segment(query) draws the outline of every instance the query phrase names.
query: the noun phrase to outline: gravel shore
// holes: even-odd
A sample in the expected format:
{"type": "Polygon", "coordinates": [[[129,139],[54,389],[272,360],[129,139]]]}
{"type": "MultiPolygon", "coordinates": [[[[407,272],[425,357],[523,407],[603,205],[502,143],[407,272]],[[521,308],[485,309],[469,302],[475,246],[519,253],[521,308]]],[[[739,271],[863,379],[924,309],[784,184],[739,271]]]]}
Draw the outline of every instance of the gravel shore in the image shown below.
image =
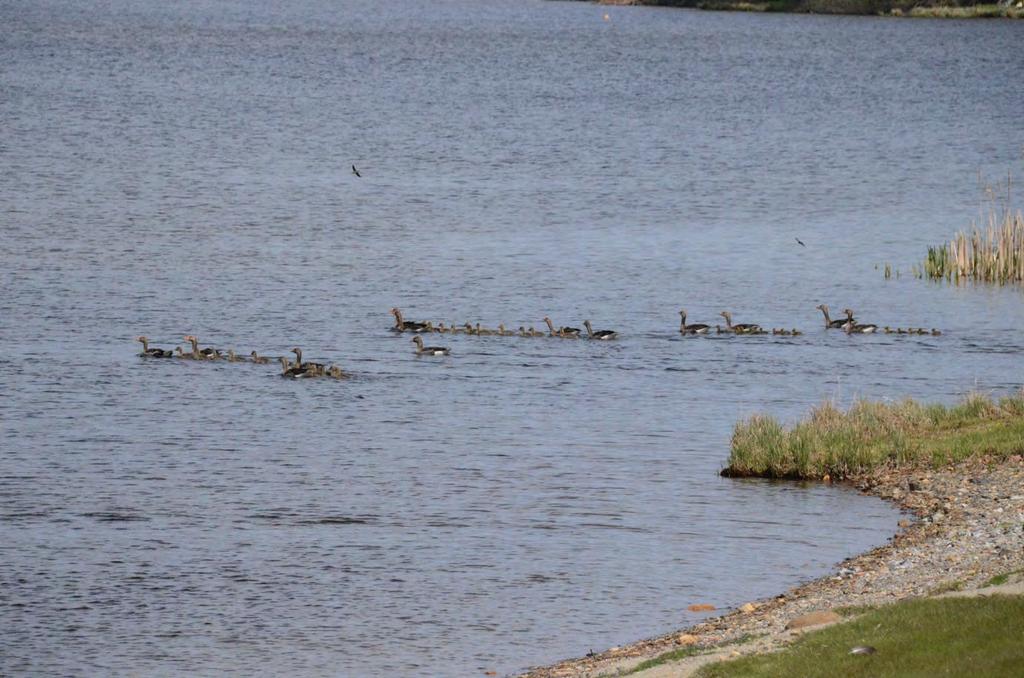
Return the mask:
{"type": "Polygon", "coordinates": [[[943,469],[884,469],[846,481],[863,492],[891,500],[917,517],[914,521],[901,521],[901,531],[892,537],[889,544],[841,562],[833,574],[794,588],[774,598],[752,601],[729,613],[663,636],[604,651],[591,657],[570,660],[522,674],[528,678],[551,678],[613,676],[630,671],[644,661],[674,650],[691,647],[697,655],[635,674],[647,678],[688,675],[699,666],[717,659],[777,649],[797,635],[801,617],[815,612],[818,622],[834,619],[837,609],[877,605],[954,590],[968,591],[982,587],[995,576],[1024,569],[1024,457],[1018,455],[997,462],[981,458],[943,469]]]}

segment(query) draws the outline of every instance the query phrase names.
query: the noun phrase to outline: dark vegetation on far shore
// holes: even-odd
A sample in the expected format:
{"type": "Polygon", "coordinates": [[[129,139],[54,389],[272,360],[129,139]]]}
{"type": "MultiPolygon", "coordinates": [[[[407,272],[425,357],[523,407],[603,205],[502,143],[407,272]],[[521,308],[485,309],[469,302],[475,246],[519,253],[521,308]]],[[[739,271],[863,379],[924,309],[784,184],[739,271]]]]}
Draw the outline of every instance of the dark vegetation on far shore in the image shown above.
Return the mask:
{"type": "Polygon", "coordinates": [[[787,429],[777,419],[764,415],[755,415],[737,424],[734,430],[728,466],[721,472],[724,476],[799,479],[839,479],[885,467],[940,466],[961,461],[975,455],[987,455],[997,459],[1024,453],[1024,394],[1024,390],[998,400],[973,392],[957,405],[949,407],[939,404],[922,404],[910,399],[892,403],[857,401],[846,411],[839,410],[830,400],[814,408],[806,419],[787,429]]]}
{"type": "Polygon", "coordinates": [[[1017,2],[980,4],[950,0],[600,0],[602,4],[621,5],[641,5],[692,8],[711,10],[859,15],[885,15],[929,18],[1024,18],[1024,9],[1016,7],[1017,2]]]}

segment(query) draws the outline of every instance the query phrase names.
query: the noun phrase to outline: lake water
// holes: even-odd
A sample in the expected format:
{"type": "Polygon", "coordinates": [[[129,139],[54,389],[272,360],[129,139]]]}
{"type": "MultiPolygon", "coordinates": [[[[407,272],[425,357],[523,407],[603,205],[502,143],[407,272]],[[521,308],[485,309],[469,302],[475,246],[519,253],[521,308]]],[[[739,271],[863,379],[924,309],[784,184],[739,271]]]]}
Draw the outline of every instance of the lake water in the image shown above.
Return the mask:
{"type": "Polygon", "coordinates": [[[926,251],[1006,199],[1005,175],[1023,170],[1024,22],[968,22],[708,13],[521,0],[236,2],[10,0],[0,3],[0,341],[0,674],[459,676],[505,673],[672,630],[700,619],[685,606],[705,602],[727,609],[822,574],[844,557],[885,542],[899,517],[890,506],[839,487],[720,479],[735,421],[762,410],[792,421],[825,398],[918,398],[950,402],[972,388],[1005,393],[1022,383],[1021,290],[933,285],[908,275],[926,251]],[[432,335],[453,349],[448,359],[417,359],[408,336],[388,332],[396,304],[410,319],[542,327],[545,314],[560,324],[620,330],[616,342],[432,335]],[[274,366],[139,359],[136,334],[171,348],[188,332],[218,347],[280,355],[299,345],[307,359],[338,362],[355,375],[350,381],[284,380],[274,366]],[[720,323],[725,308],[739,321],[804,330],[802,337],[680,337],[676,331],[680,306],[693,322],[720,323]],[[882,325],[939,327],[943,336],[848,336],[823,330],[819,302],[882,325]],[[885,281],[885,261],[904,273],[885,281]]]}

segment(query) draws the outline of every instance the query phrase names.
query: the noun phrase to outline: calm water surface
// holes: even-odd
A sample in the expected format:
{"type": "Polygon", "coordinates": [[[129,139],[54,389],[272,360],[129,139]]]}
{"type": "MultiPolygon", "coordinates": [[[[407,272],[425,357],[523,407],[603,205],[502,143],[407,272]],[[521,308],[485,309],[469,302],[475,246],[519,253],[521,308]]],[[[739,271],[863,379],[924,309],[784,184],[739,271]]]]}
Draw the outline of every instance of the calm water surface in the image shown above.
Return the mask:
{"type": "Polygon", "coordinates": [[[1022,383],[1021,291],[929,285],[906,276],[886,282],[877,266],[890,261],[906,272],[925,250],[1006,198],[1006,188],[984,189],[1023,167],[1024,24],[701,13],[527,1],[93,2],[0,0],[0,340],[0,674],[462,676],[503,673],[663,632],[696,620],[691,602],[734,606],[824,573],[839,559],[885,541],[898,517],[889,506],[842,489],[719,479],[735,420],[761,410],[792,420],[823,399],[918,397],[949,402],[973,387],[1003,393],[1022,383]],[[408,336],[387,332],[394,304],[416,319],[541,327],[543,317],[621,331],[615,343],[449,336],[450,359],[415,359],[408,336]],[[169,348],[193,332],[205,343],[278,355],[300,345],[308,359],[339,362],[356,375],[349,383],[283,381],[272,366],[140,360],[133,337],[141,333],[169,348]],[[815,305],[824,302],[880,324],[942,328],[942,337],[849,337],[824,331],[815,305]],[[674,331],[683,305],[694,322],[715,322],[725,308],[740,322],[804,329],[803,337],[681,338],[674,331]]]}

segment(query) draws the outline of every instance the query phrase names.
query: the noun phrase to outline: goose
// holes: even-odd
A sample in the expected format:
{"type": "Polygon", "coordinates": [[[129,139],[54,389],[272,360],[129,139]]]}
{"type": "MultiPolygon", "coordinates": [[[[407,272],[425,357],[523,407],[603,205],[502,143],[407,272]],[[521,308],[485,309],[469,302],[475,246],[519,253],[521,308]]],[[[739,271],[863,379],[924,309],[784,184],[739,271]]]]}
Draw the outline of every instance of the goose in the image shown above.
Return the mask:
{"type": "Polygon", "coordinates": [[[200,350],[198,347],[198,340],[196,336],[192,335],[187,335],[183,338],[192,344],[192,353],[195,359],[216,360],[222,357],[219,350],[210,347],[206,347],[200,350]]]}
{"type": "Polygon", "coordinates": [[[303,362],[302,357],[302,349],[296,347],[290,350],[295,353],[297,358],[296,362],[296,366],[314,372],[312,376],[316,376],[316,372],[322,372],[325,368],[324,364],[313,362],[303,362]]]}
{"type": "Polygon", "coordinates": [[[528,330],[531,337],[536,338],[543,337],[546,335],[542,331],[536,330],[532,325],[528,330]]]}
{"type": "Polygon", "coordinates": [[[481,323],[477,322],[474,334],[478,336],[490,336],[494,335],[497,331],[481,327],[481,323]]]}
{"type": "Polygon", "coordinates": [[[887,334],[891,334],[896,332],[889,327],[890,326],[886,326],[882,328],[883,333],[887,334]]]}
{"type": "Polygon", "coordinates": [[[517,336],[525,338],[529,338],[531,336],[529,332],[526,330],[524,326],[520,326],[518,332],[517,336]]]}
{"type": "Polygon", "coordinates": [[[259,356],[255,350],[250,353],[251,361],[255,364],[268,364],[271,360],[267,357],[259,356]]]}
{"type": "Polygon", "coordinates": [[[452,323],[449,329],[449,333],[454,335],[465,331],[464,328],[458,326],[452,323]]]}
{"type": "Polygon", "coordinates": [[[157,348],[149,348],[148,343],[148,338],[144,336],[137,336],[136,341],[141,342],[144,347],[140,356],[145,357],[168,358],[173,357],[174,353],[172,350],[168,350],[157,348]]]}
{"type": "Polygon", "coordinates": [[[934,328],[932,328],[930,334],[933,336],[939,336],[943,333],[939,330],[934,328]]]}
{"type": "Polygon", "coordinates": [[[794,336],[799,336],[803,334],[803,332],[798,330],[797,328],[793,328],[791,331],[791,335],[794,336]]]}
{"type": "Polygon", "coordinates": [[[248,360],[245,356],[236,355],[233,349],[229,349],[226,358],[230,362],[244,362],[248,360]]]}
{"type": "Polygon", "coordinates": [[[843,328],[848,334],[855,333],[865,334],[874,333],[878,328],[878,326],[874,324],[856,324],[854,318],[854,313],[851,309],[847,308],[843,310],[847,316],[847,320],[843,323],[843,328]]]}
{"type": "Polygon", "coordinates": [[[773,334],[771,335],[781,335],[786,331],[781,329],[775,328],[773,328],[771,333],[773,334]]]}
{"type": "Polygon", "coordinates": [[[412,341],[416,344],[416,351],[417,355],[450,355],[450,349],[446,347],[424,346],[422,338],[418,336],[415,336],[412,341]]]}
{"type": "Polygon", "coordinates": [[[583,324],[587,330],[589,339],[596,340],[613,340],[617,338],[617,332],[610,330],[602,330],[594,331],[589,320],[585,320],[583,324]]]}
{"type": "Polygon", "coordinates": [[[567,338],[578,338],[581,331],[579,328],[566,327],[562,327],[556,330],[550,318],[545,315],[544,320],[548,326],[550,331],[550,335],[554,337],[567,338]]]}
{"type": "Polygon", "coordinates": [[[868,334],[873,333],[879,328],[873,324],[855,324],[851,321],[849,321],[843,325],[847,334],[859,333],[860,334],[868,334]]]}
{"type": "Polygon", "coordinates": [[[464,324],[465,330],[466,335],[477,335],[477,330],[468,322],[464,324]]]}
{"type": "Polygon", "coordinates": [[[448,333],[449,329],[445,325],[445,324],[442,320],[435,329],[434,327],[434,331],[438,333],[448,333]]]}
{"type": "Polygon", "coordinates": [[[841,319],[831,320],[829,313],[829,307],[823,303],[815,307],[823,312],[825,319],[825,325],[826,329],[842,329],[848,320],[853,320],[851,313],[847,319],[841,319]]]}
{"type": "Polygon", "coordinates": [[[340,379],[347,378],[348,375],[342,371],[340,367],[336,365],[331,365],[326,372],[326,376],[336,379],[340,379]]]}
{"type": "Polygon", "coordinates": [[[515,332],[511,330],[507,330],[503,324],[499,324],[498,331],[498,336],[515,336],[515,332]]]}
{"type": "Polygon", "coordinates": [[[699,323],[687,325],[686,323],[687,313],[685,309],[682,309],[678,312],[681,318],[679,332],[682,334],[706,334],[711,330],[709,325],[699,323]]]}
{"type": "Polygon", "coordinates": [[[392,329],[392,331],[401,332],[408,331],[419,332],[423,331],[426,326],[425,323],[410,321],[405,321],[401,311],[396,307],[389,311],[395,316],[395,325],[392,329]]]}
{"type": "Polygon", "coordinates": [[[294,366],[291,365],[287,357],[281,357],[280,361],[282,365],[282,376],[288,378],[308,378],[316,375],[311,374],[308,369],[300,365],[294,366]]]}
{"type": "Polygon", "coordinates": [[[759,325],[751,323],[744,323],[733,325],[731,319],[731,313],[727,311],[723,311],[719,314],[724,317],[727,323],[727,329],[737,334],[749,334],[762,333],[763,331],[759,325]]]}
{"type": "Polygon", "coordinates": [[[184,359],[194,360],[198,358],[192,353],[185,353],[179,345],[175,349],[175,354],[177,358],[184,359]]]}

